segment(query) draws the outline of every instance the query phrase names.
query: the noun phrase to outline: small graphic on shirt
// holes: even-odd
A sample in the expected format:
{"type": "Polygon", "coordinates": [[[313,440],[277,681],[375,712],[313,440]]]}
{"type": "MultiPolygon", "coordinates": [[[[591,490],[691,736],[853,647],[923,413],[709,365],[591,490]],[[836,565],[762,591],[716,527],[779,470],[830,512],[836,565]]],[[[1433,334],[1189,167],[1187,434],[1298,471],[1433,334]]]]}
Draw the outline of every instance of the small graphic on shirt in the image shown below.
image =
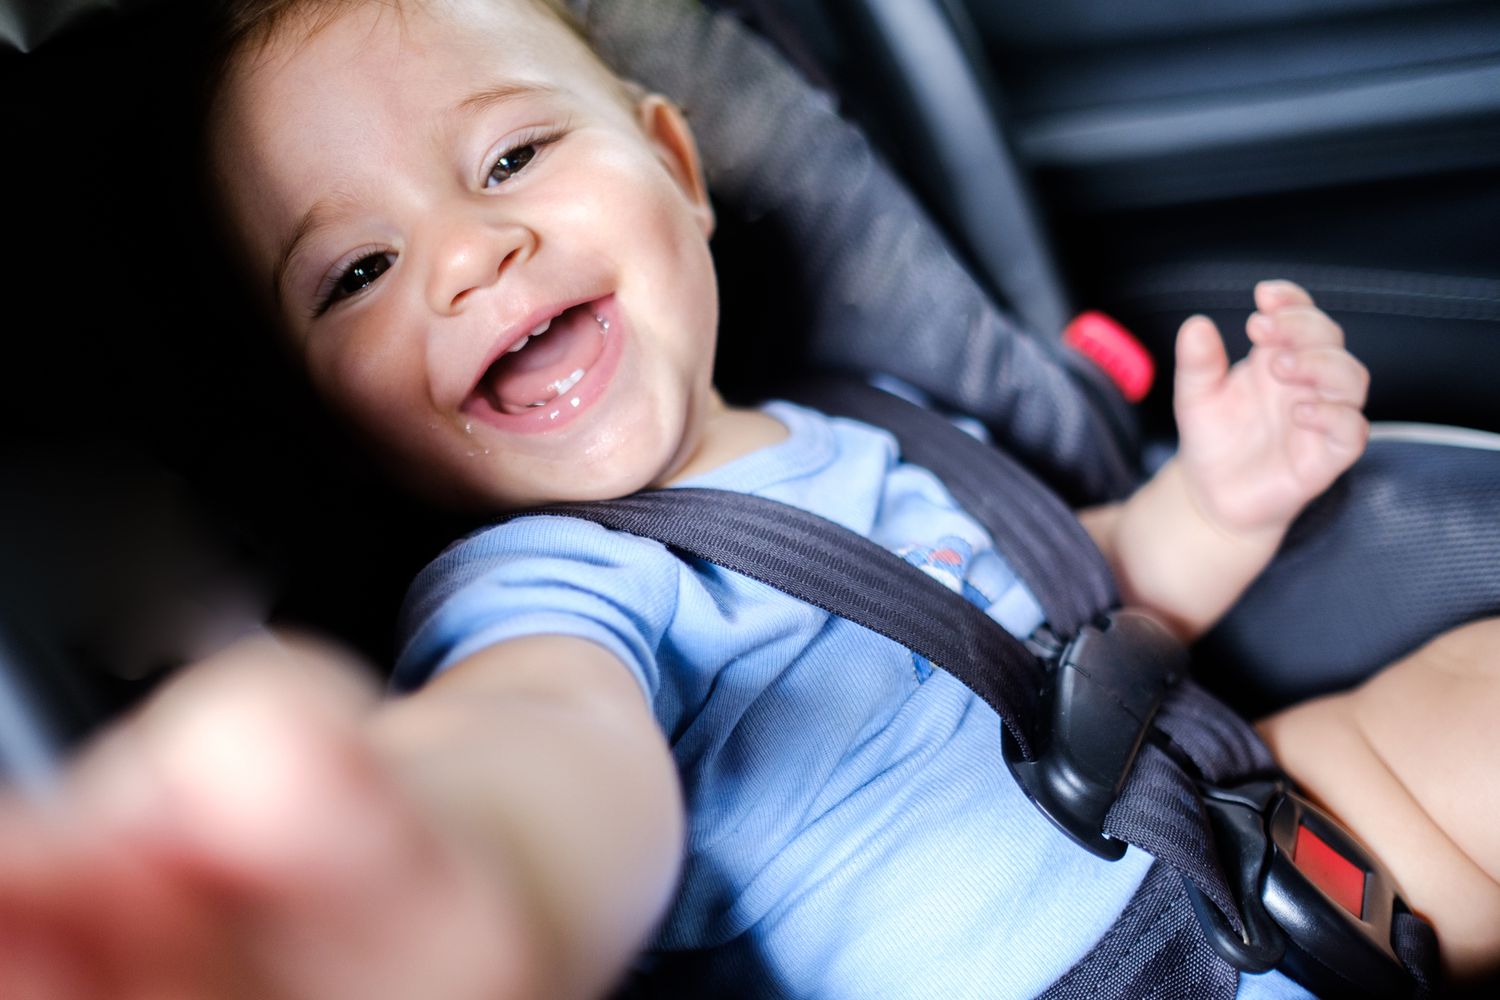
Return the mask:
{"type": "MultiPolygon", "coordinates": [[[[897,553],[909,563],[980,608],[988,608],[994,601],[978,589],[966,578],[973,555],[973,548],[966,540],[953,536],[942,536],[934,546],[907,546],[896,549],[897,553]]],[[[923,683],[933,673],[933,663],[913,651],[912,655],[916,680],[923,683]]]]}

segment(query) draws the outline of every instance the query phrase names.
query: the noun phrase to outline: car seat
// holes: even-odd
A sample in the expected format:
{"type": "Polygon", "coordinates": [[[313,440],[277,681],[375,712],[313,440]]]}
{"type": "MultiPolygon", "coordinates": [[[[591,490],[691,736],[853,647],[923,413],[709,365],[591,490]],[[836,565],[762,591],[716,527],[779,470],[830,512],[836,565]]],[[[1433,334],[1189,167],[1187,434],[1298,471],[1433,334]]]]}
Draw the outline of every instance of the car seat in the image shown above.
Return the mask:
{"type": "MultiPolygon", "coordinates": [[[[132,671],[83,669],[76,660],[111,658],[110,629],[80,653],[78,618],[46,612],[77,597],[80,579],[103,583],[93,600],[107,606],[133,585],[100,577],[157,572],[150,557],[121,565],[45,568],[48,549],[18,542],[76,529],[75,518],[106,522],[105,536],[137,530],[109,501],[127,483],[150,482],[149,495],[193,494],[230,542],[193,539],[188,548],[250,549],[281,569],[277,596],[241,603],[275,604],[378,651],[395,599],[319,605],[312,592],[371,593],[359,575],[402,580],[455,524],[420,516],[354,461],[323,461],[344,451],[335,439],[306,441],[309,405],[274,363],[226,336],[203,352],[204,335],[237,322],[210,309],[220,287],[181,251],[204,239],[190,199],[168,200],[172,182],[186,189],[190,148],[170,137],[192,100],[173,89],[189,68],[176,52],[188,15],[178,5],[143,4],[127,19],[84,18],[61,37],[19,13],[39,7],[7,5],[6,93],[41,98],[7,102],[6,122],[38,161],[7,166],[21,234],[51,254],[70,226],[105,246],[82,266],[118,264],[124,274],[102,276],[107,295],[69,302],[54,274],[28,269],[12,295],[31,298],[7,336],[16,352],[6,399],[8,468],[42,454],[8,482],[4,622],[14,704],[51,689],[53,709],[19,708],[2,727],[11,767],[72,739],[146,688],[98,698],[102,680],[132,671]],[[377,559],[341,548],[359,518],[413,526],[377,559]],[[370,501],[366,510],[306,511],[280,497],[291,481],[309,505],[337,507],[351,477],[370,501]],[[118,343],[130,315],[152,317],[161,339],[134,357],[118,343]],[[74,513],[37,500],[61,480],[106,502],[74,513]],[[197,417],[230,433],[180,426],[183,380],[214,399],[197,417]],[[59,381],[119,420],[56,412],[59,381]],[[84,188],[103,166],[113,182],[76,212],[64,206],[68,186],[84,188]],[[293,469],[247,490],[223,452],[260,469],[293,469]],[[251,379],[279,387],[270,403],[237,386],[251,379]],[[102,119],[106,141],[74,131],[102,119]],[[72,713],[80,721],[34,725],[72,713]]],[[[922,389],[940,406],[979,416],[996,438],[1076,505],[1122,496],[1140,479],[1140,460],[1099,398],[1103,380],[1069,356],[1050,331],[1029,330],[989,297],[856,130],[836,117],[831,97],[812,88],[731,16],[704,17],[690,0],[577,0],[592,39],[620,71],[679,100],[699,135],[722,226],[714,247],[722,272],[727,386],[742,397],[765,391],[787,367],[890,371],[922,389]]],[[[1266,706],[1350,682],[1444,628],[1500,609],[1500,444],[1493,436],[1403,427],[1379,432],[1367,456],[1298,522],[1277,561],[1198,653],[1206,674],[1224,678],[1239,703],[1266,706]],[[1342,599],[1309,616],[1310,597],[1333,589],[1342,599]]],[[[144,663],[187,653],[166,640],[144,663]]]]}

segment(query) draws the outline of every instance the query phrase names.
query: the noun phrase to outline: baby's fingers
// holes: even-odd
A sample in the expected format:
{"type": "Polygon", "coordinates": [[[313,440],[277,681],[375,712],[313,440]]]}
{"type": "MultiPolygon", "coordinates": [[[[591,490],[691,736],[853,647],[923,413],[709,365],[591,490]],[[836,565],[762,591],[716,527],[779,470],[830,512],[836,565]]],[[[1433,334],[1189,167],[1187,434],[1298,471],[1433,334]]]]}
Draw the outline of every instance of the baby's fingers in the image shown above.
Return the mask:
{"type": "Polygon", "coordinates": [[[1332,402],[1302,402],[1293,406],[1292,421],[1298,427],[1321,434],[1331,450],[1354,457],[1363,451],[1369,435],[1369,423],[1358,409],[1345,404],[1332,402]]]}
{"type": "Polygon", "coordinates": [[[4,863],[0,865],[0,997],[36,997],[51,1000],[109,1000],[125,996],[213,996],[224,1000],[256,994],[214,987],[201,956],[209,953],[214,931],[194,896],[162,870],[136,855],[103,832],[86,828],[81,817],[33,813],[14,807],[1,816],[4,863]],[[182,985],[191,982],[211,983],[194,995],[184,991],[182,985]]]}
{"type": "Polygon", "coordinates": [[[1216,325],[1205,316],[1193,316],[1184,322],[1179,332],[1176,344],[1176,363],[1174,387],[1176,406],[1190,406],[1203,397],[1214,393],[1222,384],[1229,366],[1226,350],[1216,325]]]}
{"type": "Polygon", "coordinates": [[[1362,408],[1367,398],[1370,376],[1365,366],[1341,348],[1320,348],[1302,351],[1280,351],[1272,361],[1272,369],[1279,380],[1289,383],[1312,386],[1324,400],[1362,408]]]}
{"type": "Polygon", "coordinates": [[[1278,310],[1294,306],[1312,307],[1314,302],[1310,294],[1296,283],[1283,279],[1274,279],[1258,282],[1254,290],[1254,300],[1259,311],[1269,314],[1278,310]]]}
{"type": "Polygon", "coordinates": [[[1325,313],[1313,306],[1295,306],[1279,310],[1273,314],[1258,312],[1252,315],[1246,323],[1247,334],[1253,343],[1260,346],[1280,346],[1301,349],[1320,347],[1344,347],[1344,333],[1342,328],[1325,313]]]}

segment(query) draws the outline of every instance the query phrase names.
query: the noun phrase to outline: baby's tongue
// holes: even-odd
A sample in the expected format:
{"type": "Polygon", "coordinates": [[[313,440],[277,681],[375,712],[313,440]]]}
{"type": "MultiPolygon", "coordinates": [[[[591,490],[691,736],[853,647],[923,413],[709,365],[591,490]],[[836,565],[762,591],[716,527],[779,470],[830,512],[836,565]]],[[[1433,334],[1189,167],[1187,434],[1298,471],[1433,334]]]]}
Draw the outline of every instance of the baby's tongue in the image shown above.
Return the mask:
{"type": "Polygon", "coordinates": [[[482,383],[482,388],[490,405],[507,414],[523,414],[536,403],[549,401],[570,389],[597,360],[603,349],[603,329],[594,317],[588,303],[567,310],[554,319],[545,333],[532,337],[520,351],[503,355],[487,371],[482,383]]]}

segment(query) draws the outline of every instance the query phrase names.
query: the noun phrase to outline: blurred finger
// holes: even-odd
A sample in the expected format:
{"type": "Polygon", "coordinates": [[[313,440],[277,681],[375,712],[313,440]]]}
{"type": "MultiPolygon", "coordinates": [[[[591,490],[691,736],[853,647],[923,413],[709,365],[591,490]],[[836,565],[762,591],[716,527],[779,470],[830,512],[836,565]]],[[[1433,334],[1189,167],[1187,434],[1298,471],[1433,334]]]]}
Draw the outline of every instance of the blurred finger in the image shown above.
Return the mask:
{"type": "Polygon", "coordinates": [[[1185,321],[1179,331],[1176,343],[1176,363],[1174,392],[1177,405],[1189,405],[1220,386],[1228,370],[1228,357],[1220,334],[1213,321],[1201,315],[1191,317],[1185,321]]]}
{"type": "Polygon", "coordinates": [[[1271,313],[1285,308],[1297,306],[1311,307],[1315,304],[1310,294],[1298,284],[1284,279],[1272,279],[1258,282],[1254,290],[1254,298],[1257,310],[1266,313],[1271,313]]]}
{"type": "Polygon", "coordinates": [[[170,828],[138,830],[209,893],[233,906],[236,960],[288,994],[331,1000],[383,1000],[421,995],[424,986],[461,979],[464,989],[436,990],[434,995],[474,998],[510,995],[493,986],[520,967],[505,945],[522,939],[497,911],[495,873],[476,870],[416,809],[363,736],[370,699],[368,686],[302,650],[287,658],[253,647],[249,654],[199,668],[139,721],[124,749],[135,755],[134,777],[152,787],[136,793],[172,819],[170,828]]]}
{"type": "Polygon", "coordinates": [[[1277,378],[1288,383],[1313,386],[1326,401],[1345,403],[1361,409],[1366,401],[1370,378],[1367,368],[1350,354],[1339,348],[1318,348],[1304,351],[1285,350],[1278,353],[1272,363],[1272,369],[1277,378]]]}
{"type": "Polygon", "coordinates": [[[70,953],[56,936],[17,926],[0,926],[0,995],[9,998],[35,998],[39,1000],[92,1000],[105,996],[102,984],[79,965],[76,955],[70,953]]]}
{"type": "Polygon", "coordinates": [[[1296,426],[1323,434],[1330,445],[1340,450],[1358,453],[1363,450],[1369,435],[1369,423],[1357,409],[1342,403],[1322,402],[1301,402],[1294,405],[1291,419],[1296,426]]]}
{"type": "Polygon", "coordinates": [[[145,838],[159,837],[162,848],[221,860],[251,869],[283,863],[274,854],[289,847],[284,829],[295,826],[296,810],[317,806],[303,799],[333,764],[326,760],[341,743],[353,742],[358,724],[375,699],[370,685],[332,656],[267,636],[243,642],[184,672],[139,713],[92,748],[77,769],[73,783],[75,801],[101,825],[145,838]],[[308,744],[321,742],[317,754],[308,744]]]}
{"type": "MultiPolygon", "coordinates": [[[[4,816],[0,871],[0,997],[27,996],[97,1000],[125,996],[175,996],[167,984],[206,980],[202,974],[215,951],[214,928],[195,898],[165,872],[100,831],[51,815],[13,813],[4,816]],[[18,993],[6,988],[20,982],[39,992],[18,993]],[[151,984],[144,994],[132,984],[151,984]]],[[[211,994],[228,1000],[243,994],[216,988],[211,994]]]]}
{"type": "Polygon", "coordinates": [[[1251,341],[1259,346],[1274,346],[1301,349],[1316,347],[1343,347],[1344,333],[1341,327],[1325,313],[1313,307],[1294,306],[1271,314],[1256,312],[1247,320],[1246,329],[1251,341]]]}

